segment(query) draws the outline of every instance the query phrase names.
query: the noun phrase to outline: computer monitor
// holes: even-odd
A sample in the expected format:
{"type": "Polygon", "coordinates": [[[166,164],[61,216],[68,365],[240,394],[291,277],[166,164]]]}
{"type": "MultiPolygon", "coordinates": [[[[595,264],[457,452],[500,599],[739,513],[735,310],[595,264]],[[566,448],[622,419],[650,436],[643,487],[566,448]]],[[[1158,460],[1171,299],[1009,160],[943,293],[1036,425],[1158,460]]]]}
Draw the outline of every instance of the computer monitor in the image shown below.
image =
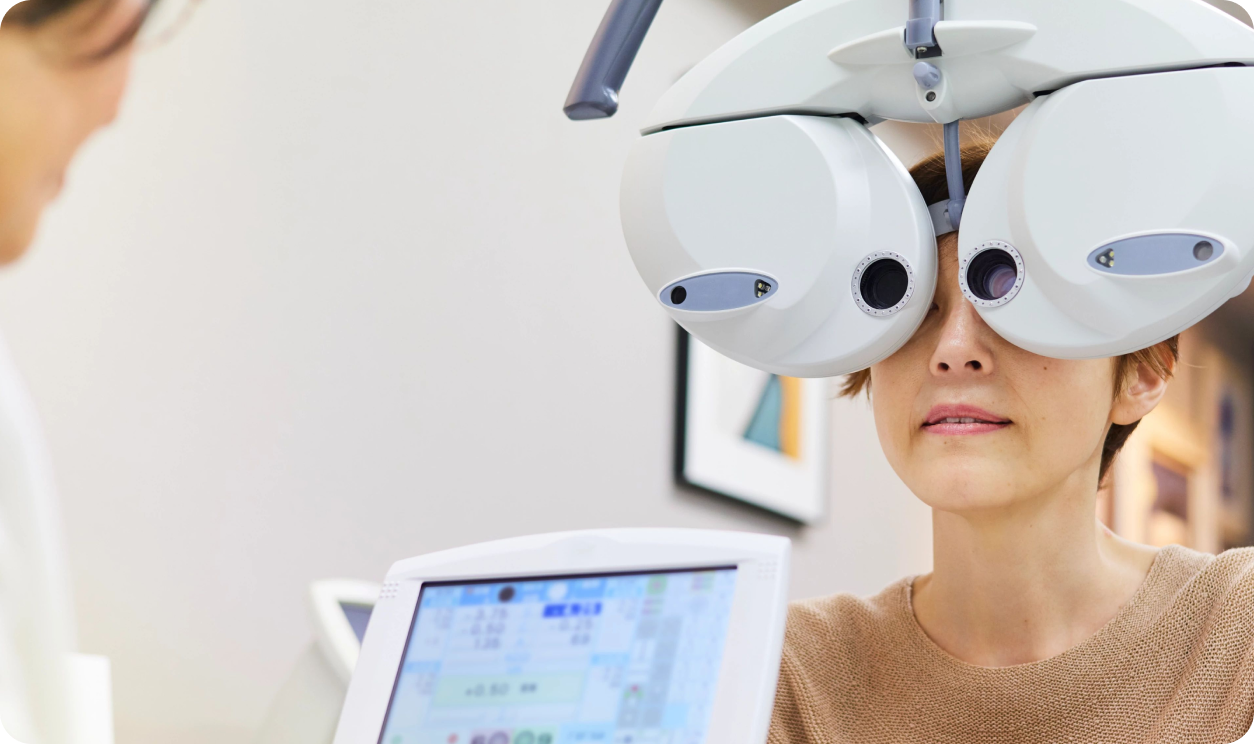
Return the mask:
{"type": "Polygon", "coordinates": [[[379,583],[334,579],[317,581],[310,584],[308,597],[311,621],[315,632],[316,642],[326,661],[347,686],[359,656],[362,641],[380,591],[379,583]]]}
{"type": "Polygon", "coordinates": [[[648,529],[575,532],[511,539],[433,554],[396,564],[390,572],[372,615],[337,731],[336,744],[616,744],[658,742],[682,744],[762,744],[766,740],[780,659],[786,608],[789,543],[785,538],[726,532],[648,529]]]}
{"type": "Polygon", "coordinates": [[[352,602],[339,602],[340,608],[343,614],[359,644],[363,641],[374,606],[352,602]]]}
{"type": "Polygon", "coordinates": [[[352,673],[360,653],[361,641],[380,590],[379,584],[352,580],[322,580],[311,583],[308,590],[309,619],[315,639],[295,662],[287,678],[272,700],[261,726],[253,738],[254,744],[331,744],[352,673]]]}

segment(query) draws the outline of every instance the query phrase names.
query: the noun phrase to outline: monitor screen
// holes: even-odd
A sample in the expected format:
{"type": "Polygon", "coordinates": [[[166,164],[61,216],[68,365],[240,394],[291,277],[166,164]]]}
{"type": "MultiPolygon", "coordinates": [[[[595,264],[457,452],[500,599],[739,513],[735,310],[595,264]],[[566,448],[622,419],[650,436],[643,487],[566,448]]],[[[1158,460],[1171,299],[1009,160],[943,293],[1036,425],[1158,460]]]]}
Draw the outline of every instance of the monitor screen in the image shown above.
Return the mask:
{"type": "Polygon", "coordinates": [[[374,606],[347,602],[341,602],[340,606],[354,633],[359,643],[363,641],[374,606]]]}
{"type": "Polygon", "coordinates": [[[735,567],[693,571],[678,571],[464,583],[424,584],[379,744],[613,744],[657,742],[672,744],[705,744],[735,589],[735,567]]]}

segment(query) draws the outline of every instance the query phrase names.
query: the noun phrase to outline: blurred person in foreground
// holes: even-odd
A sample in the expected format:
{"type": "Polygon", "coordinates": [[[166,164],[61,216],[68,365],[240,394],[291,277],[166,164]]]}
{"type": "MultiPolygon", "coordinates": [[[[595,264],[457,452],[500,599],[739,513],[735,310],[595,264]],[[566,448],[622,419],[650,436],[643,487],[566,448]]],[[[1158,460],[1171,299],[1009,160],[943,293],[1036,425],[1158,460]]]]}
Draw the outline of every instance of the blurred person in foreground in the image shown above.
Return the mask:
{"type": "MultiPolygon", "coordinates": [[[[165,0],[30,0],[0,4],[7,11],[0,26],[0,264],[9,264],[21,257],[32,241],[44,209],[59,193],[74,155],[90,135],[116,118],[137,41],[161,13],[158,3],[174,6],[165,0]]],[[[46,450],[34,411],[5,348],[0,347],[0,742],[14,738],[25,744],[63,744],[69,741],[74,722],[67,658],[74,647],[74,626],[57,503],[46,450]]]]}

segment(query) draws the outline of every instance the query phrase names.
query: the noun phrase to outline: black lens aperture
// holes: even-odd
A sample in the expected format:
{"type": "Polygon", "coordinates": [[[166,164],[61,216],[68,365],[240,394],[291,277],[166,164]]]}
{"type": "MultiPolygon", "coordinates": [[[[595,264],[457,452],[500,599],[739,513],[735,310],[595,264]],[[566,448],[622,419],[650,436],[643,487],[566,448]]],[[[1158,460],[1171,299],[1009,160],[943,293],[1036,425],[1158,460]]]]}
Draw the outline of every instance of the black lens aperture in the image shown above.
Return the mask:
{"type": "Polygon", "coordinates": [[[859,287],[863,301],[869,306],[877,310],[887,310],[899,304],[905,296],[909,286],[909,276],[904,266],[899,262],[890,258],[884,258],[875,261],[865,268],[862,274],[859,287]]]}
{"type": "Polygon", "coordinates": [[[989,249],[978,254],[971,261],[967,270],[967,284],[972,294],[984,301],[994,301],[1003,298],[1013,290],[1018,278],[1018,272],[1015,260],[1008,252],[1000,249],[989,249]]]}

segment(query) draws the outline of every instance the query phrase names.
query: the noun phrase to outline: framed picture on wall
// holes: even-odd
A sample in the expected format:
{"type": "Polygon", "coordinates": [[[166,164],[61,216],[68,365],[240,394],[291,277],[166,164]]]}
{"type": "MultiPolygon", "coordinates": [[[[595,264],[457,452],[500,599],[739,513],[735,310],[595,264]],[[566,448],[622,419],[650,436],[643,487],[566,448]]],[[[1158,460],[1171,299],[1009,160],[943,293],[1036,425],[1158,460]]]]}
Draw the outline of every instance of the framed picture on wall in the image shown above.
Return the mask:
{"type": "Polygon", "coordinates": [[[828,379],[801,379],[771,375],[726,358],[679,328],[675,468],[677,480],[687,486],[746,502],[805,524],[821,520],[826,511],[829,461],[828,443],[831,397],[828,379]]]}

